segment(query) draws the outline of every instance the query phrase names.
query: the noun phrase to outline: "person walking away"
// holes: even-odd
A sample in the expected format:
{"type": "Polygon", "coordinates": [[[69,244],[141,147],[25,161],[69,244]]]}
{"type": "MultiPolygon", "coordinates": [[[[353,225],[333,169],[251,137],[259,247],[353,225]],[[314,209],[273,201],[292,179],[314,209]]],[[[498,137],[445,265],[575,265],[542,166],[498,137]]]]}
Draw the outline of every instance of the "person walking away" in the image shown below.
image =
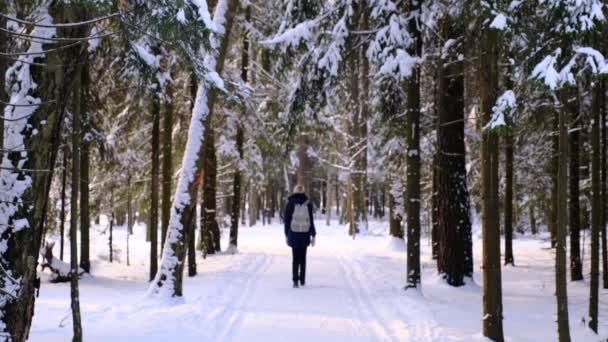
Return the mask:
{"type": "Polygon", "coordinates": [[[306,278],[306,256],[308,245],[314,246],[316,234],[313,218],[313,206],[304,192],[304,187],[301,185],[296,185],[294,192],[288,199],[285,211],[285,217],[284,224],[286,240],[287,244],[292,248],[292,273],[293,287],[296,288],[300,285],[304,287],[306,278]]]}

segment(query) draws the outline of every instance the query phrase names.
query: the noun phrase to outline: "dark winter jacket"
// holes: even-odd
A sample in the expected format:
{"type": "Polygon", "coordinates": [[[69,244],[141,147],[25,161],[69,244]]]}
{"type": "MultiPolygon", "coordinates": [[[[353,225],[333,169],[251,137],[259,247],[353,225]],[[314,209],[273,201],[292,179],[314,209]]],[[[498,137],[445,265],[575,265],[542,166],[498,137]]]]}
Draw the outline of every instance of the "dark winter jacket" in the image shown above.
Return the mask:
{"type": "Polygon", "coordinates": [[[292,194],[288,199],[288,203],[285,210],[284,224],[285,230],[285,235],[289,246],[295,248],[308,247],[312,237],[316,236],[316,232],[313,219],[313,205],[309,201],[308,206],[310,218],[310,231],[305,233],[293,232],[291,228],[292,217],[295,209],[295,205],[305,203],[308,199],[306,195],[302,193],[292,194]]]}

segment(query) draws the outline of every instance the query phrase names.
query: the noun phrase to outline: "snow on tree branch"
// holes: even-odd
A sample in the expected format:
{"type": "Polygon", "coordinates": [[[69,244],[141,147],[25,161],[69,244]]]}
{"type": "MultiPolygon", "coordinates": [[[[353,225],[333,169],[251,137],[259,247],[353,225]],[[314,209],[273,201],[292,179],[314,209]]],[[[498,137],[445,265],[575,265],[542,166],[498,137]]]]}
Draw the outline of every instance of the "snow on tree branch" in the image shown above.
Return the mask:
{"type": "Polygon", "coordinates": [[[508,127],[507,120],[512,114],[516,106],[516,98],[514,92],[511,90],[507,90],[498,98],[496,104],[492,110],[492,116],[487,124],[484,128],[484,130],[493,130],[498,129],[504,127],[508,127]]]}

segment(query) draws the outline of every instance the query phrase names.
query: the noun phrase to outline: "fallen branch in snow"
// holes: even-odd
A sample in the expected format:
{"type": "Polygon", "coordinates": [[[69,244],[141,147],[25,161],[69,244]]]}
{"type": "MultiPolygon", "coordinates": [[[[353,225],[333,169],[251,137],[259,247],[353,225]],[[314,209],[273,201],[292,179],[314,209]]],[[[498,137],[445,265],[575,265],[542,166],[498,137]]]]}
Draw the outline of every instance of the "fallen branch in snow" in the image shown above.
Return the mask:
{"type": "MultiPolygon", "coordinates": [[[[70,264],[64,262],[53,256],[52,252],[55,242],[46,242],[42,248],[40,253],[43,258],[43,262],[41,265],[43,272],[47,267],[54,274],[54,278],[51,278],[51,282],[56,283],[63,282],[67,282],[71,280],[71,269],[70,264]]],[[[83,268],[79,268],[78,275],[81,276],[84,272],[83,268]]]]}

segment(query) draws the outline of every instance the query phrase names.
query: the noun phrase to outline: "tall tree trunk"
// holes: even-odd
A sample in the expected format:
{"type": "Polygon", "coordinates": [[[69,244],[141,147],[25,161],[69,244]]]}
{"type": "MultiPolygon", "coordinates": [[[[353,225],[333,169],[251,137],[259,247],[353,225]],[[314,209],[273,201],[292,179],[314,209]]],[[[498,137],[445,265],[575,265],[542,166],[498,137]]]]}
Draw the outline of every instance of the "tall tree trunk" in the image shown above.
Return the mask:
{"type": "Polygon", "coordinates": [[[606,212],[608,200],[608,181],[607,176],[608,166],[607,155],[608,139],[607,114],[606,109],[606,81],[602,79],[598,81],[600,84],[599,99],[601,122],[600,121],[601,133],[601,198],[601,202],[602,204],[600,209],[602,214],[600,226],[600,231],[602,243],[602,258],[603,280],[603,288],[608,290],[608,246],[606,226],[608,222],[608,213],[606,212]]]}
{"type": "MultiPolygon", "coordinates": [[[[570,251],[570,273],[572,281],[583,280],[583,272],[580,251],[580,218],[580,204],[579,199],[580,195],[579,184],[580,175],[579,152],[579,139],[580,141],[579,129],[580,122],[578,118],[579,114],[575,100],[574,104],[570,103],[565,103],[564,105],[570,116],[571,130],[569,144],[570,149],[569,154],[570,165],[569,166],[569,205],[570,251]]],[[[571,91],[570,96],[573,96],[571,91]]],[[[567,99],[571,101],[574,99],[567,99]]]]}
{"type": "Polygon", "coordinates": [[[432,256],[433,261],[438,259],[439,253],[439,219],[438,215],[439,207],[439,200],[438,196],[439,192],[438,188],[439,186],[438,182],[439,172],[438,156],[437,155],[433,158],[432,165],[432,179],[431,210],[431,234],[432,256]]]}
{"type": "Polygon", "coordinates": [[[150,272],[149,276],[151,281],[155,278],[158,268],[158,240],[159,196],[159,176],[160,162],[159,158],[160,150],[160,93],[160,84],[156,84],[156,89],[152,95],[152,104],[151,113],[153,118],[152,139],[152,156],[151,187],[150,220],[150,272]]]}
{"type": "Polygon", "coordinates": [[[80,177],[81,131],[82,108],[81,97],[82,65],[77,66],[76,80],[76,86],[73,92],[73,97],[74,109],[72,112],[72,177],[71,191],[70,230],[71,288],[71,305],[73,328],[73,341],[82,341],[82,329],[80,312],[79,293],[79,273],[77,243],[78,215],[78,204],[80,177]]]}
{"type": "Polygon", "coordinates": [[[170,218],[171,202],[172,178],[173,174],[172,159],[172,141],[173,119],[173,113],[174,109],[173,104],[173,84],[167,84],[167,93],[168,101],[166,101],[163,116],[163,145],[162,150],[163,154],[162,165],[162,204],[161,211],[161,254],[164,247],[170,218]]]}
{"type": "Polygon", "coordinates": [[[505,138],[505,180],[504,213],[505,250],[504,259],[505,266],[509,264],[514,265],[513,244],[513,161],[514,155],[513,136],[510,132],[505,138]]]}
{"type": "MultiPolygon", "coordinates": [[[[498,189],[499,177],[498,172],[499,150],[497,133],[489,129],[483,129],[481,136],[482,230],[483,258],[483,335],[494,341],[504,341],[502,319],[502,292],[500,246],[500,226],[498,189]]],[[[479,77],[480,105],[482,124],[482,128],[490,121],[497,98],[498,84],[498,54],[499,34],[497,30],[487,27],[481,30],[481,36],[479,56],[479,77]]],[[[494,1],[490,1],[490,7],[494,1]]]]}
{"type": "MultiPolygon", "coordinates": [[[[4,111],[5,107],[4,103],[9,103],[10,101],[5,90],[6,88],[5,81],[5,77],[8,66],[9,58],[0,58],[0,115],[0,138],[0,155],[4,154],[4,111]]],[[[0,30],[0,51],[9,51],[9,35],[5,32],[0,30]]],[[[8,1],[2,0],[0,3],[0,13],[8,13],[7,9],[8,1]]],[[[7,19],[4,17],[0,17],[0,28],[7,28],[7,19]]]]}
{"type": "MultiPolygon", "coordinates": [[[[3,269],[0,273],[0,288],[6,291],[0,293],[0,334],[12,336],[13,341],[25,341],[28,337],[34,311],[35,295],[37,287],[37,264],[54,166],[60,141],[60,130],[64,115],[65,104],[75,81],[75,68],[72,62],[79,60],[79,47],[56,50],[57,44],[42,44],[38,42],[30,42],[29,52],[38,51],[48,51],[43,55],[21,55],[25,62],[15,65],[6,79],[11,83],[5,86],[10,92],[11,102],[18,105],[28,105],[27,110],[31,115],[22,116],[24,107],[17,109],[13,106],[7,106],[3,112],[5,120],[3,160],[4,168],[0,170],[0,178],[4,180],[0,186],[4,216],[0,225],[0,244],[5,247],[0,254],[0,263],[3,269]],[[6,152],[11,149],[29,151],[46,151],[46,153],[6,152]],[[35,107],[29,105],[33,97],[42,103],[35,107]],[[15,200],[29,205],[18,205],[15,200]],[[51,105],[48,100],[56,100],[51,105]]],[[[42,14],[39,20],[44,23],[61,22],[77,22],[83,20],[82,5],[62,2],[41,5],[49,8],[49,14],[42,14]]],[[[68,27],[55,30],[35,28],[30,33],[37,36],[66,38],[86,36],[87,32],[81,27],[68,27]]]]}
{"type": "MultiPolygon", "coordinates": [[[[465,154],[464,131],[464,89],[463,62],[457,60],[455,53],[451,52],[450,60],[440,60],[444,64],[440,66],[437,88],[438,99],[437,108],[439,123],[438,135],[437,139],[438,143],[438,230],[439,244],[437,264],[438,270],[444,277],[448,284],[455,286],[464,285],[464,277],[471,277],[473,269],[472,262],[472,243],[469,200],[465,154]]],[[[458,23],[457,19],[445,18],[442,23],[442,29],[445,37],[459,37],[464,31],[464,24],[458,23]]]]}
{"type": "Polygon", "coordinates": [[[206,254],[213,254],[219,250],[219,228],[216,217],[217,204],[216,201],[217,165],[215,146],[215,135],[211,121],[212,117],[208,115],[204,142],[205,148],[203,166],[203,190],[202,197],[203,209],[201,212],[201,227],[203,243],[206,254]]]}
{"type": "MultiPolygon", "coordinates": [[[[240,212],[242,179],[241,168],[244,155],[244,133],[242,123],[237,123],[236,143],[236,147],[239,154],[239,158],[235,163],[235,167],[233,179],[233,196],[231,212],[231,221],[229,243],[229,249],[236,253],[238,244],[239,214],[240,212]]],[[[249,31],[244,32],[243,43],[241,54],[241,79],[244,84],[248,84],[249,60],[249,31]]],[[[249,5],[247,5],[245,11],[245,21],[249,22],[251,18],[251,9],[249,5]]],[[[246,110],[245,109],[243,115],[247,115],[246,110]]]]}
{"type": "MultiPolygon", "coordinates": [[[[404,198],[407,222],[407,288],[417,288],[421,281],[420,272],[420,205],[421,201],[420,194],[420,170],[421,166],[420,153],[420,70],[417,66],[406,82],[407,101],[406,138],[407,152],[407,179],[406,198],[404,198]]],[[[410,56],[420,57],[422,50],[422,36],[420,30],[421,25],[419,21],[421,13],[420,0],[409,0],[409,10],[411,14],[408,24],[408,28],[414,42],[408,50],[410,56]]]]}
{"type": "MultiPolygon", "coordinates": [[[[600,106],[601,88],[595,79],[592,84],[592,104],[591,109],[593,118],[592,123],[591,143],[592,147],[592,166],[591,170],[592,186],[592,214],[591,237],[591,259],[590,282],[589,311],[589,326],[596,334],[598,331],[599,269],[600,230],[602,215],[601,191],[600,176],[600,158],[601,154],[600,137],[600,106]]],[[[559,247],[559,239],[558,241],[558,249],[559,247]]]]}
{"type": "Polygon", "coordinates": [[[65,212],[66,202],[67,174],[68,162],[67,155],[68,149],[66,141],[63,151],[63,163],[62,174],[61,197],[60,220],[60,260],[64,261],[63,260],[64,255],[65,225],[65,219],[66,217],[65,212]]]}
{"type": "Polygon", "coordinates": [[[81,145],[80,162],[80,211],[80,246],[81,250],[80,259],[80,266],[85,272],[90,273],[90,237],[90,224],[89,181],[89,164],[90,144],[89,140],[90,132],[90,119],[88,111],[89,81],[88,56],[85,54],[81,74],[81,89],[78,90],[80,93],[82,124],[82,130],[81,135],[83,138],[81,145]]]}
{"type": "Polygon", "coordinates": [[[556,246],[558,213],[558,179],[559,157],[559,139],[558,128],[559,118],[556,113],[553,117],[552,154],[550,161],[551,187],[551,193],[550,202],[551,204],[549,214],[548,226],[551,238],[551,245],[553,248],[556,246]]]}

